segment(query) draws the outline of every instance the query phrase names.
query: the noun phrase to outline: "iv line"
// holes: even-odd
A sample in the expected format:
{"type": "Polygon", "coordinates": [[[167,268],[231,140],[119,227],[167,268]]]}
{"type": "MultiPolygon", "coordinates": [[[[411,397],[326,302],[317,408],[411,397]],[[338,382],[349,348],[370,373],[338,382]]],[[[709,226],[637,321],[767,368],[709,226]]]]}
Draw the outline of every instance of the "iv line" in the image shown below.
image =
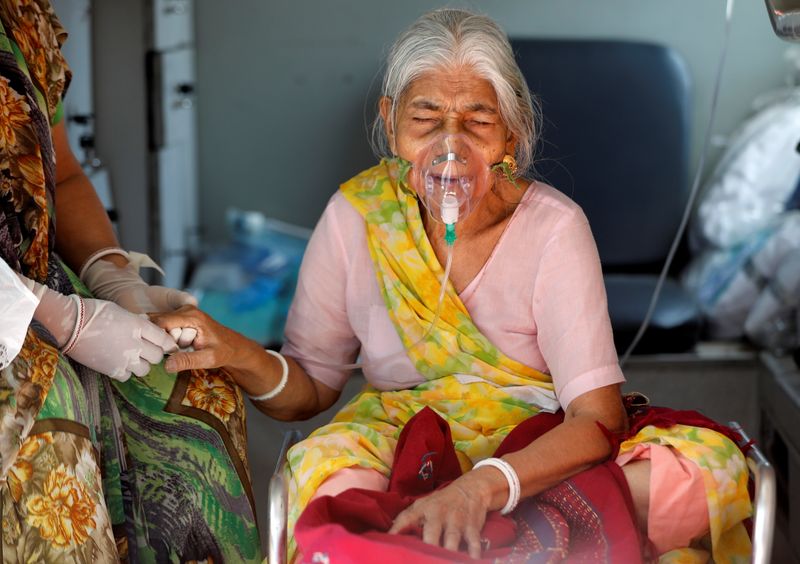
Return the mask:
{"type": "Polygon", "coordinates": [[[634,338],[630,343],[620,361],[620,367],[624,367],[649,325],[669,269],[671,265],[683,234],[686,228],[693,209],[693,205],[699,190],[701,178],[707,156],[710,150],[710,144],[717,108],[722,75],[729,46],[734,0],[726,0],[725,27],[722,52],[719,60],[711,104],[710,114],[702,151],[682,219],[658,279],[646,314],[634,338]]]}

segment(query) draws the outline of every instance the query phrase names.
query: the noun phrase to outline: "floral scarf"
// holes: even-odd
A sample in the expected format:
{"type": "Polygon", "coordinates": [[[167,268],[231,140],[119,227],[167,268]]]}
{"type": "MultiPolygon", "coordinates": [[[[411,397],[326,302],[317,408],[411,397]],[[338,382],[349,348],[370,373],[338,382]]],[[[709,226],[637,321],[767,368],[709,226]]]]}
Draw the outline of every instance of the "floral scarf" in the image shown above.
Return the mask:
{"type": "Polygon", "coordinates": [[[443,275],[443,270],[425,233],[416,195],[406,182],[410,164],[399,159],[388,159],[342,185],[341,190],[345,197],[365,218],[367,233],[367,241],[381,290],[391,319],[417,370],[429,381],[455,374],[465,374],[482,379],[498,387],[533,386],[554,398],[552,378],[546,374],[507,357],[483,336],[473,322],[453,286],[448,282],[440,317],[433,330],[427,331],[435,316],[443,275]],[[415,346],[424,337],[422,344],[415,346]]]}

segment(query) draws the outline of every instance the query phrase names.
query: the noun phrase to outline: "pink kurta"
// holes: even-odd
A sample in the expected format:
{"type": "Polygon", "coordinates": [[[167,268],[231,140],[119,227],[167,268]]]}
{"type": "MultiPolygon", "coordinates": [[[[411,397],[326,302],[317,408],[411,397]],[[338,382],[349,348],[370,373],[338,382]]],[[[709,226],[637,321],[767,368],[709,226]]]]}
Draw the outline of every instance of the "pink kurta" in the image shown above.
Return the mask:
{"type": "MultiPolygon", "coordinates": [[[[476,326],[498,349],[511,358],[552,375],[559,402],[565,410],[573,399],[593,389],[624,381],[613,342],[600,263],[592,233],[582,210],[569,198],[546,184],[535,182],[530,185],[485,265],[460,295],[476,326]]],[[[333,364],[353,363],[359,354],[366,365],[363,370],[368,383],[381,390],[409,389],[424,381],[405,354],[380,292],[366,240],[365,221],[338,191],[331,199],[312,236],[301,267],[297,292],[286,323],[284,353],[297,359],[311,376],[334,389],[342,389],[351,371],[317,365],[302,359],[313,359],[333,364]]]]}

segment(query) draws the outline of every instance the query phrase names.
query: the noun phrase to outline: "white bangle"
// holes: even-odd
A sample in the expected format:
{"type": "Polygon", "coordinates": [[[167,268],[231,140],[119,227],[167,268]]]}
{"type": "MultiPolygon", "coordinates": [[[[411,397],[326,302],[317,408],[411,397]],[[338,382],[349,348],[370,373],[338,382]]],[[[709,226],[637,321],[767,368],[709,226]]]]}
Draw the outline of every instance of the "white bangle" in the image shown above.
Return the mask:
{"type": "Polygon", "coordinates": [[[501,515],[507,515],[515,509],[520,499],[521,493],[521,488],[518,476],[511,464],[500,458],[489,458],[480,461],[473,466],[473,470],[483,466],[491,466],[496,468],[501,471],[508,483],[509,491],[509,496],[505,505],[501,510],[501,515]]]}
{"type": "Polygon", "coordinates": [[[284,356],[280,353],[266,348],[265,351],[279,360],[282,368],[282,373],[281,378],[277,386],[270,391],[257,396],[247,395],[253,401],[265,401],[273,398],[282,392],[288,382],[289,368],[288,364],[284,356]]]}

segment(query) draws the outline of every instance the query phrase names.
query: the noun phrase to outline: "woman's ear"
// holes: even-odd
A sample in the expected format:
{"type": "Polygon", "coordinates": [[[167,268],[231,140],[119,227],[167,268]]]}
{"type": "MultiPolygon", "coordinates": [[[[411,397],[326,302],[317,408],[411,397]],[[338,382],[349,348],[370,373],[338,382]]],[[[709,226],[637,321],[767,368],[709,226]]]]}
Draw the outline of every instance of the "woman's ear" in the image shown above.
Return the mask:
{"type": "Polygon", "coordinates": [[[517,139],[515,135],[509,131],[507,135],[507,139],[505,149],[507,155],[515,156],[516,145],[517,143],[517,139]]]}
{"type": "Polygon", "coordinates": [[[387,96],[382,96],[379,101],[379,112],[383,122],[389,145],[389,148],[392,154],[396,154],[395,138],[394,133],[394,125],[391,120],[393,100],[387,96]]]}

